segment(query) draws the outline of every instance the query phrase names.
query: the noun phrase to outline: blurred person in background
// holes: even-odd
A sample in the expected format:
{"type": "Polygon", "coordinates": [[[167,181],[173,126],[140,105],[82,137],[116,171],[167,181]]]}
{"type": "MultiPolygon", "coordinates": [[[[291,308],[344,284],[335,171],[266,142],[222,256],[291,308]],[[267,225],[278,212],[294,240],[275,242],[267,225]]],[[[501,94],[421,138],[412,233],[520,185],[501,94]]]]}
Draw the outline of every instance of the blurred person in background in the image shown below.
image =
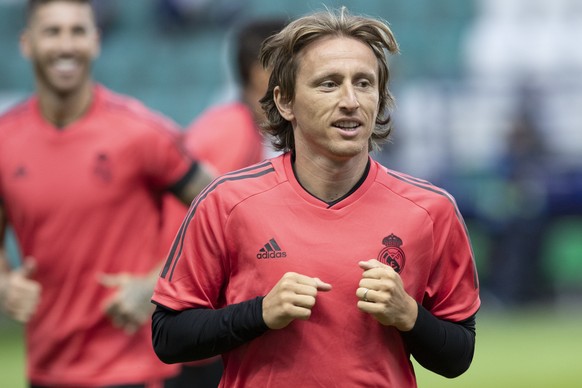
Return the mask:
{"type": "Polygon", "coordinates": [[[497,181],[498,194],[489,196],[484,205],[480,207],[480,216],[488,228],[490,242],[492,247],[489,262],[490,270],[487,283],[487,288],[495,298],[491,304],[500,307],[516,307],[551,301],[553,292],[550,281],[543,268],[543,246],[550,218],[548,203],[549,153],[537,122],[536,111],[532,98],[537,92],[527,89],[518,92],[517,105],[512,123],[506,136],[505,149],[495,166],[494,175],[497,181]]]}
{"type": "Polygon", "coordinates": [[[283,155],[217,178],[192,204],[173,245],[154,292],[153,341],[156,352],[166,363],[184,362],[222,354],[225,367],[221,387],[381,386],[416,387],[411,354],[425,368],[448,377],[459,376],[471,365],[475,343],[475,317],[480,305],[478,280],[467,230],[453,198],[445,191],[426,182],[386,168],[370,158],[370,151],[378,148],[390,136],[393,99],[388,88],[389,74],[387,54],[399,52],[397,42],[387,24],[377,19],[350,15],[344,7],[336,12],[330,10],[296,19],[264,43],[260,59],[264,67],[272,70],[267,91],[261,102],[269,122],[264,128],[283,155]]]}
{"type": "Polygon", "coordinates": [[[11,269],[3,243],[0,239],[0,307],[6,314],[26,325],[27,378],[31,387],[165,387],[178,372],[178,367],[160,363],[151,346],[151,294],[167,247],[160,245],[162,192],[170,191],[187,204],[212,180],[204,166],[187,155],[179,141],[179,130],[171,120],[151,111],[135,99],[114,93],[91,79],[92,65],[100,51],[100,38],[90,0],[29,0],[27,8],[27,23],[20,40],[22,53],[32,63],[37,93],[0,116],[0,237],[8,224],[13,228],[24,260],[20,267],[11,269]]]}
{"type": "Polygon", "coordinates": [[[234,35],[235,42],[233,68],[239,88],[239,97],[237,101],[212,106],[195,119],[186,130],[184,138],[185,147],[195,155],[214,167],[218,173],[223,174],[262,161],[269,153],[263,137],[260,131],[260,124],[266,120],[259,101],[266,91],[270,72],[262,67],[259,61],[259,53],[262,42],[271,35],[281,30],[285,26],[286,20],[277,18],[260,19],[250,20],[235,30],[234,35]]]}
{"type": "MultiPolygon", "coordinates": [[[[269,153],[260,130],[260,125],[265,119],[259,100],[266,92],[270,72],[263,68],[259,60],[260,47],[264,40],[284,27],[286,20],[281,18],[261,18],[246,21],[233,30],[233,37],[232,68],[235,72],[239,95],[237,101],[212,106],[195,119],[185,131],[183,138],[185,148],[192,154],[212,167],[215,172],[222,174],[263,161],[269,153]]],[[[191,381],[207,381],[208,387],[217,385],[221,377],[222,363],[219,356],[209,359],[185,364],[178,378],[180,386],[188,387],[191,381]]],[[[165,220],[168,231],[168,250],[189,208],[174,198],[168,196],[164,203],[165,220]]]]}

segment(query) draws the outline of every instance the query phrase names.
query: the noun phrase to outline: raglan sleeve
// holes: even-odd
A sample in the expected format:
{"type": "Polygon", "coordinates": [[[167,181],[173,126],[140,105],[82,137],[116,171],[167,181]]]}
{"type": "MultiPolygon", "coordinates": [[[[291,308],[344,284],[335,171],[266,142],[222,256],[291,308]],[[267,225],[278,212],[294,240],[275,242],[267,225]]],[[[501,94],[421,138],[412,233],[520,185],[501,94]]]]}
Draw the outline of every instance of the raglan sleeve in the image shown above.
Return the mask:
{"type": "Polygon", "coordinates": [[[187,214],[173,242],[159,276],[152,299],[153,303],[171,310],[178,311],[195,308],[207,308],[214,309],[222,307],[223,302],[220,298],[220,291],[224,288],[227,277],[224,230],[223,225],[225,221],[220,208],[217,204],[216,197],[203,192],[191,205],[187,214]]]}
{"type": "Polygon", "coordinates": [[[435,254],[433,260],[429,283],[422,304],[428,310],[438,318],[454,322],[460,322],[470,317],[477,312],[480,306],[479,289],[479,283],[474,254],[466,225],[453,197],[449,195],[449,200],[440,206],[435,218],[433,226],[434,250],[435,254]]]}

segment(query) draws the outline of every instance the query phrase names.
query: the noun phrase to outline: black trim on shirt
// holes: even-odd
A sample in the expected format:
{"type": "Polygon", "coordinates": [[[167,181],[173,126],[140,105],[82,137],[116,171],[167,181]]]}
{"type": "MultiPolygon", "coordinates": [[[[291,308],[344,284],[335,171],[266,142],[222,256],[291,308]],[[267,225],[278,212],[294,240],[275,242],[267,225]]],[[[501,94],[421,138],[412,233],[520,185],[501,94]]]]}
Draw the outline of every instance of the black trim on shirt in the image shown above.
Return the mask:
{"type": "Polygon", "coordinates": [[[169,191],[179,198],[182,195],[180,195],[185,188],[192,180],[195,175],[199,170],[200,166],[198,162],[194,161],[190,166],[187,172],[176,182],[169,187],[168,188],[169,191]]]}
{"type": "MultiPolygon", "coordinates": [[[[159,358],[166,363],[185,362],[207,358],[226,352],[258,337],[269,330],[262,317],[262,296],[257,298],[215,310],[209,309],[191,309],[177,312],[158,304],[153,315],[152,332],[154,349],[159,358]]],[[[472,361],[475,343],[475,315],[462,322],[456,323],[438,319],[423,307],[419,305],[417,322],[411,331],[401,333],[405,344],[415,359],[425,368],[446,377],[455,377],[466,371],[472,361]]]]}
{"type": "Polygon", "coordinates": [[[367,162],[365,170],[360,179],[356,183],[346,194],[339,198],[333,201],[327,202],[329,208],[345,199],[355,192],[365,181],[366,180],[370,170],[371,162],[370,158],[368,158],[368,162],[367,162]]]}
{"type": "Polygon", "coordinates": [[[364,172],[356,184],[345,194],[339,198],[332,201],[325,201],[309,192],[301,183],[297,177],[295,169],[295,156],[293,152],[292,157],[292,170],[294,174],[295,179],[304,190],[313,197],[327,204],[329,208],[340,202],[355,192],[365,181],[367,177],[370,170],[371,163],[371,159],[369,157],[364,172]]]}

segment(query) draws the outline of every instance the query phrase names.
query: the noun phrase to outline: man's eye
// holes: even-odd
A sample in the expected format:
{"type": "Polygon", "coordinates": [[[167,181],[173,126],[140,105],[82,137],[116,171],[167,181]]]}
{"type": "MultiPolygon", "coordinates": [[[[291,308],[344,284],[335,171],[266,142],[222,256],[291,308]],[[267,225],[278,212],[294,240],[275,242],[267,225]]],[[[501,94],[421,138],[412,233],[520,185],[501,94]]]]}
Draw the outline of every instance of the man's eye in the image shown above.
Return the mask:
{"type": "Polygon", "coordinates": [[[325,88],[332,88],[336,85],[335,82],[331,81],[325,81],[321,83],[321,86],[325,88]]]}
{"type": "Polygon", "coordinates": [[[370,81],[368,80],[362,80],[357,83],[357,86],[364,88],[370,87],[372,85],[370,81]]]}
{"type": "Polygon", "coordinates": [[[46,36],[53,36],[57,35],[59,31],[58,30],[57,28],[48,28],[43,30],[43,34],[46,36]]]}
{"type": "Polygon", "coordinates": [[[73,34],[79,36],[87,35],[86,34],[86,29],[84,28],[78,27],[73,29],[73,34]]]}

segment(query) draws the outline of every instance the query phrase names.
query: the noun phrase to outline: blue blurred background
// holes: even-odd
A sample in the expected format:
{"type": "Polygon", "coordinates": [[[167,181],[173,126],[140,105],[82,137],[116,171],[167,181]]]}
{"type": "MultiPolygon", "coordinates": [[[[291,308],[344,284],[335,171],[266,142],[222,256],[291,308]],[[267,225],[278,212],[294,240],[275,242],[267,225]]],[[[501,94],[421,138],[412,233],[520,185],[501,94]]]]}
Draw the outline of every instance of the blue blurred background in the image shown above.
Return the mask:
{"type": "MultiPolygon", "coordinates": [[[[95,0],[102,30],[102,53],[94,67],[96,79],[116,91],[132,95],[185,126],[208,106],[235,97],[236,89],[230,69],[229,39],[231,27],[248,18],[273,15],[291,18],[327,6],[345,5],[352,11],[388,20],[401,46],[401,54],[391,59],[392,73],[391,88],[398,104],[394,113],[396,127],[392,143],[375,156],[387,166],[431,181],[453,193],[470,230],[480,274],[484,308],[501,309],[533,305],[554,305],[575,300],[582,294],[582,49],[582,1],[576,0],[389,0],[331,1],[261,0],[95,0]]],[[[24,21],[24,0],[0,0],[0,112],[30,94],[34,88],[30,65],[19,55],[18,40],[24,21]]],[[[18,251],[14,240],[9,240],[11,257],[18,262],[18,251]]]]}

